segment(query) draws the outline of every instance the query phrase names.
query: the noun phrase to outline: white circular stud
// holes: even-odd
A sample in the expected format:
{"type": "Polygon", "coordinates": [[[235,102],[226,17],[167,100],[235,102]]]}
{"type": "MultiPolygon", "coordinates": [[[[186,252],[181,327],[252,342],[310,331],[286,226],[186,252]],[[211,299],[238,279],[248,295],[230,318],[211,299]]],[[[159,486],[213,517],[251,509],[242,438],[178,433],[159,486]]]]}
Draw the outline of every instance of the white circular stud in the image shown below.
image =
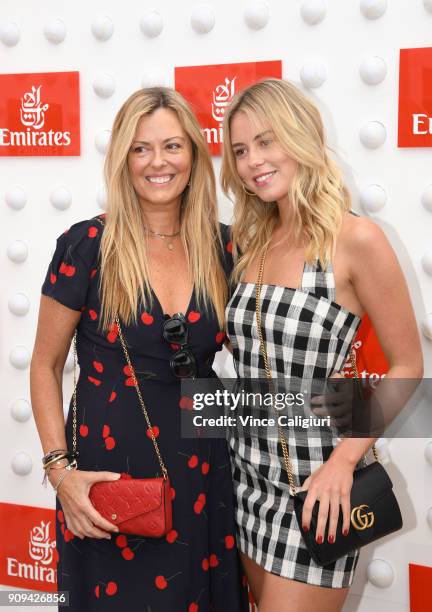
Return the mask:
{"type": "Polygon", "coordinates": [[[359,136],[360,140],[365,147],[371,149],[375,149],[381,146],[385,142],[386,138],[386,130],[385,126],[381,123],[377,121],[370,121],[362,126],[359,132],[359,136]]]}
{"type": "Polygon", "coordinates": [[[381,17],[385,12],[387,8],[387,0],[360,0],[360,9],[365,18],[372,19],[377,19],[381,17]]]}
{"type": "Polygon", "coordinates": [[[19,422],[25,422],[29,420],[32,414],[31,404],[25,399],[18,399],[13,402],[11,409],[11,415],[13,419],[19,422]]]}
{"type": "Polygon", "coordinates": [[[268,3],[263,0],[255,0],[250,2],[246,9],[244,13],[244,21],[248,27],[254,30],[259,30],[265,27],[269,20],[269,8],[268,3]]]}
{"type": "Polygon", "coordinates": [[[102,154],[105,155],[108,149],[109,144],[111,135],[111,131],[109,130],[105,130],[98,133],[95,139],[95,146],[98,151],[102,154]]]}
{"type": "Polygon", "coordinates": [[[387,195],[384,189],[379,185],[375,184],[371,184],[361,190],[360,195],[360,202],[365,211],[372,213],[375,213],[379,211],[385,206],[387,199],[387,195]]]}
{"type": "Polygon", "coordinates": [[[432,0],[423,0],[423,3],[426,10],[432,13],[432,0]]]}
{"type": "Polygon", "coordinates": [[[92,23],[91,28],[92,33],[95,38],[100,41],[106,41],[110,39],[114,31],[114,26],[112,21],[107,15],[101,15],[96,17],[92,23]]]}
{"type": "Polygon", "coordinates": [[[426,519],[428,524],[431,530],[432,530],[432,507],[431,507],[427,510],[426,519]]]}
{"type": "Polygon", "coordinates": [[[73,371],[74,367],[74,359],[73,352],[69,352],[64,366],[64,371],[65,373],[69,373],[73,371]]]}
{"type": "Polygon", "coordinates": [[[306,61],[303,65],[300,72],[300,77],[303,84],[306,88],[317,88],[321,86],[325,81],[327,77],[327,70],[325,64],[320,60],[315,59],[306,61]]]}
{"type": "Polygon", "coordinates": [[[20,31],[17,24],[14,22],[9,22],[1,25],[0,35],[0,39],[4,45],[11,47],[16,45],[20,39],[20,31]]]}
{"type": "Polygon", "coordinates": [[[158,86],[170,86],[168,79],[167,71],[157,67],[152,68],[147,70],[143,74],[141,80],[141,86],[144,88],[158,86]]]}
{"type": "Polygon", "coordinates": [[[319,23],[323,20],[326,15],[327,9],[327,2],[324,0],[305,0],[301,7],[301,15],[303,19],[307,24],[311,25],[315,25],[319,23]]]}
{"type": "Polygon", "coordinates": [[[394,579],[394,573],[393,569],[389,563],[383,560],[379,559],[375,559],[369,563],[367,567],[367,577],[370,583],[379,588],[387,588],[393,583],[394,579]]]}
{"type": "Polygon", "coordinates": [[[422,322],[422,329],[424,336],[430,340],[432,340],[432,313],[427,313],[425,317],[422,322]]]}
{"type": "Polygon", "coordinates": [[[15,454],[11,462],[11,467],[14,473],[21,476],[28,475],[32,471],[33,463],[32,459],[28,453],[22,451],[15,454]]]}
{"type": "Polygon", "coordinates": [[[428,442],[425,448],[425,458],[428,463],[432,466],[432,441],[430,442],[428,442]]]}
{"type": "Polygon", "coordinates": [[[208,4],[200,4],[195,6],[192,12],[191,17],[191,26],[196,32],[200,34],[204,34],[210,32],[213,28],[215,24],[215,15],[212,6],[208,4]]]}
{"type": "Polygon", "coordinates": [[[18,240],[9,244],[7,251],[7,255],[10,260],[15,263],[20,263],[24,262],[27,258],[28,254],[28,250],[27,245],[22,241],[18,240]]]}
{"type": "Polygon", "coordinates": [[[10,353],[9,358],[11,365],[17,369],[23,370],[27,368],[30,362],[31,358],[30,353],[26,347],[18,345],[13,348],[10,353]]]}
{"type": "Polygon", "coordinates": [[[20,210],[24,208],[27,202],[27,197],[25,191],[20,187],[14,187],[6,192],[5,196],[5,200],[7,205],[14,210],[20,210]]]}
{"type": "Polygon", "coordinates": [[[154,38],[160,35],[163,29],[163,21],[161,16],[158,12],[154,11],[149,11],[141,18],[140,23],[140,27],[143,34],[148,37],[154,38]]]}
{"type": "Polygon", "coordinates": [[[66,27],[64,22],[60,19],[54,19],[46,24],[44,28],[44,34],[48,41],[54,44],[58,44],[64,41],[66,34],[66,27]]]}
{"type": "Polygon", "coordinates": [[[112,75],[105,73],[101,73],[94,79],[93,84],[93,89],[97,96],[101,98],[108,98],[112,96],[115,90],[115,81],[112,75]]]}
{"type": "Polygon", "coordinates": [[[25,294],[21,293],[16,293],[10,297],[8,301],[8,305],[9,311],[13,314],[17,316],[23,316],[27,314],[29,310],[30,306],[30,302],[28,298],[25,294]]]}
{"type": "Polygon", "coordinates": [[[102,210],[106,210],[107,204],[107,193],[106,189],[103,185],[99,190],[96,195],[96,200],[98,205],[102,210]]]}
{"type": "Polygon", "coordinates": [[[425,253],[422,258],[421,263],[423,268],[426,273],[432,276],[432,249],[431,249],[425,253]]]}
{"type": "Polygon", "coordinates": [[[360,65],[359,70],[360,75],[363,81],[367,84],[371,85],[375,85],[381,83],[384,79],[387,73],[387,66],[385,60],[378,56],[372,56],[370,57],[364,58],[360,65]]]}
{"type": "Polygon", "coordinates": [[[65,210],[69,208],[71,204],[72,200],[72,196],[68,189],[62,186],[55,189],[51,192],[50,197],[50,201],[53,207],[59,210],[65,210]]]}
{"type": "Polygon", "coordinates": [[[431,183],[424,191],[421,197],[421,200],[423,205],[426,209],[427,210],[432,212],[432,185],[431,183]]]}

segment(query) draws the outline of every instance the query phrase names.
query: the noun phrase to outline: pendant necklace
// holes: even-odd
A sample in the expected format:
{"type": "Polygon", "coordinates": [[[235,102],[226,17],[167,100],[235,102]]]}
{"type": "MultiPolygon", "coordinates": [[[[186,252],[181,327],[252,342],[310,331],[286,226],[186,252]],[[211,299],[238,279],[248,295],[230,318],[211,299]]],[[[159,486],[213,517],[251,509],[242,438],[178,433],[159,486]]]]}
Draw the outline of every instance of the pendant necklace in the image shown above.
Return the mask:
{"type": "MultiPolygon", "coordinates": [[[[180,230],[172,234],[168,234],[164,233],[156,232],[148,228],[146,228],[149,233],[154,236],[162,238],[165,242],[166,239],[177,237],[180,233],[180,230]]],[[[175,248],[172,241],[170,241],[166,243],[167,248],[171,251],[175,248]]]]}

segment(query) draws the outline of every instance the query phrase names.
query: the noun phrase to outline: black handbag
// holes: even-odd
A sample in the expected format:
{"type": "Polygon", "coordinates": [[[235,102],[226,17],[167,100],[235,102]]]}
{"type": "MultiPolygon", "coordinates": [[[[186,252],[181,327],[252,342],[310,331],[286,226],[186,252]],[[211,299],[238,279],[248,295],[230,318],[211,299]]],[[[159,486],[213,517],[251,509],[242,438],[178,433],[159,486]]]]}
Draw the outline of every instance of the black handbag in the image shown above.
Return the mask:
{"type": "MultiPolygon", "coordinates": [[[[319,508],[319,500],[314,505],[309,531],[305,532],[302,527],[302,513],[307,491],[297,491],[286,439],[283,430],[279,425],[278,430],[291,494],[294,498],[294,508],[300,530],[308,552],[317,564],[325,566],[350,553],[382,537],[402,528],[403,522],[399,506],[394,494],[391,480],[383,466],[379,463],[376,448],[372,447],[376,461],[354,471],[350,498],[351,506],[350,527],[347,537],[342,534],[343,513],[339,512],[335,543],[331,544],[327,541],[328,529],[328,520],[323,544],[318,544],[315,539],[319,508]]],[[[264,361],[267,378],[272,379],[261,327],[260,297],[266,249],[261,258],[256,289],[256,320],[261,352],[264,361]]],[[[351,360],[355,376],[358,380],[355,354],[351,346],[351,360]]]]}

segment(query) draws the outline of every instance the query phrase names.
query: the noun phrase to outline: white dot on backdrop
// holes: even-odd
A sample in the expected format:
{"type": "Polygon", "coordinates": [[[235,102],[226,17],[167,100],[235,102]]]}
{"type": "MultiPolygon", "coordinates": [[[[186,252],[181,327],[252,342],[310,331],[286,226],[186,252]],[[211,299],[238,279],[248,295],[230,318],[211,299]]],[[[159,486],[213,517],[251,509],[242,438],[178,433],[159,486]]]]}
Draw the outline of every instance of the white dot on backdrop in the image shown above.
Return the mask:
{"type": "Polygon", "coordinates": [[[54,19],[46,24],[44,28],[44,34],[48,41],[54,44],[58,44],[64,41],[66,34],[66,26],[64,22],[60,19],[54,19]]]}
{"type": "Polygon", "coordinates": [[[59,210],[65,210],[69,208],[71,204],[72,200],[72,196],[68,189],[62,186],[55,189],[51,192],[50,197],[50,201],[53,207],[59,210]]]}
{"type": "Polygon", "coordinates": [[[0,31],[0,39],[4,45],[12,47],[18,43],[20,39],[20,31],[17,24],[14,22],[9,22],[2,25],[0,31]]]}
{"type": "Polygon", "coordinates": [[[387,8],[387,0],[360,0],[360,9],[362,13],[366,18],[371,19],[377,19],[382,16],[385,12],[387,8]]]}
{"type": "Polygon", "coordinates": [[[9,311],[13,314],[17,316],[23,316],[27,314],[29,310],[30,306],[30,302],[28,298],[25,294],[21,293],[17,293],[9,297],[8,304],[9,311]]]}
{"type": "Polygon", "coordinates": [[[112,20],[108,16],[104,15],[100,15],[94,19],[91,26],[91,30],[94,37],[100,41],[106,41],[110,39],[114,31],[114,26],[112,20]]]}
{"type": "Polygon", "coordinates": [[[196,32],[200,34],[204,34],[210,32],[213,28],[215,24],[215,15],[212,6],[207,4],[199,4],[193,8],[191,16],[191,26],[196,32]]]}
{"type": "Polygon", "coordinates": [[[31,357],[30,353],[26,347],[18,345],[14,347],[11,351],[9,356],[9,360],[12,366],[18,369],[26,369],[30,363],[31,357]]]}
{"type": "Polygon", "coordinates": [[[326,14],[327,10],[327,2],[324,0],[305,0],[302,5],[300,10],[302,18],[307,24],[311,25],[315,25],[321,22],[324,18],[326,14]]]}
{"type": "Polygon", "coordinates": [[[7,255],[9,259],[15,263],[22,263],[27,259],[28,255],[28,249],[26,244],[23,241],[17,240],[9,244],[7,251],[7,255]]]}
{"type": "Polygon", "coordinates": [[[20,187],[15,187],[8,190],[5,195],[5,200],[7,205],[12,209],[16,210],[20,210],[24,208],[27,202],[27,196],[24,190],[20,187]]]}
{"type": "Polygon", "coordinates": [[[386,75],[387,71],[387,66],[385,61],[381,57],[377,56],[373,56],[363,59],[359,68],[359,72],[362,79],[365,83],[371,85],[375,85],[381,83],[384,79],[386,75]]]}
{"type": "Polygon", "coordinates": [[[107,192],[105,188],[106,187],[101,187],[97,193],[96,196],[96,200],[98,205],[102,210],[106,210],[107,202],[107,192]]]}
{"type": "Polygon", "coordinates": [[[157,86],[170,86],[168,80],[168,76],[167,71],[161,68],[155,67],[154,68],[148,69],[144,72],[141,78],[141,85],[143,88],[157,86]]]}
{"type": "Polygon", "coordinates": [[[141,18],[140,23],[140,27],[143,34],[148,37],[153,38],[159,36],[163,29],[163,21],[161,16],[158,12],[154,11],[149,11],[141,18]]]}
{"type": "Polygon", "coordinates": [[[94,79],[93,84],[93,89],[97,96],[101,98],[108,98],[112,96],[115,90],[115,82],[114,78],[111,74],[105,73],[101,73],[94,79]]]}
{"type": "Polygon", "coordinates": [[[427,210],[432,212],[432,185],[431,183],[424,191],[421,197],[421,200],[423,205],[427,210]]]}
{"type": "Polygon", "coordinates": [[[423,0],[423,2],[424,6],[427,11],[432,12],[432,0],[423,0]]]}
{"type": "Polygon", "coordinates": [[[14,473],[18,475],[25,475],[29,474],[32,470],[33,465],[33,461],[28,453],[22,451],[15,454],[11,462],[11,467],[14,473]]]}
{"type": "Polygon", "coordinates": [[[104,155],[107,151],[108,148],[111,135],[111,131],[109,130],[103,130],[96,135],[95,142],[95,146],[98,151],[102,154],[104,155]]]}
{"type": "Polygon", "coordinates": [[[28,421],[32,414],[31,405],[27,400],[21,398],[14,401],[11,407],[11,415],[13,419],[19,422],[24,422],[28,421]]]}
{"type": "Polygon", "coordinates": [[[301,68],[300,75],[301,80],[303,84],[306,88],[317,88],[321,86],[325,81],[327,77],[327,70],[325,64],[321,60],[315,59],[305,61],[301,68]]]}
{"type": "Polygon", "coordinates": [[[423,268],[426,273],[432,276],[432,249],[431,249],[424,254],[421,261],[422,265],[423,268]]]}
{"type": "Polygon", "coordinates": [[[430,340],[432,340],[432,313],[427,313],[422,322],[422,329],[424,336],[430,340]]]}
{"type": "Polygon", "coordinates": [[[369,563],[367,567],[367,577],[370,583],[379,588],[387,588],[393,583],[394,577],[394,573],[393,569],[390,564],[386,561],[379,559],[375,559],[369,563]]]}
{"type": "Polygon", "coordinates": [[[244,20],[247,26],[252,29],[257,30],[264,28],[267,24],[269,20],[269,7],[266,1],[260,0],[255,0],[250,2],[245,10],[244,15],[244,20]]]}
{"type": "Polygon", "coordinates": [[[379,185],[375,184],[371,184],[361,190],[360,195],[360,202],[363,208],[368,212],[373,213],[377,212],[382,209],[385,205],[387,200],[387,196],[385,190],[379,185]]]}
{"type": "Polygon", "coordinates": [[[386,130],[385,126],[381,123],[377,121],[369,121],[360,128],[359,135],[360,140],[365,147],[371,149],[376,149],[384,143],[386,139],[386,130]]]}
{"type": "Polygon", "coordinates": [[[425,458],[428,463],[432,466],[432,442],[428,442],[425,448],[425,458]]]}

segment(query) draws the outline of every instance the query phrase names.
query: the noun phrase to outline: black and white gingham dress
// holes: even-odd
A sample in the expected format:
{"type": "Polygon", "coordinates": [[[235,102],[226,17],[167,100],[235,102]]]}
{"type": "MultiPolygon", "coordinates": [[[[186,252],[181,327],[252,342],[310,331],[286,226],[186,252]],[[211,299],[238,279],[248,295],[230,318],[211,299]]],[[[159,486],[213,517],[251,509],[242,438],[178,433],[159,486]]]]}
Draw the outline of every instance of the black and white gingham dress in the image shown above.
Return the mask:
{"type": "MultiPolygon", "coordinates": [[[[305,548],[293,508],[293,499],[289,492],[288,480],[284,467],[281,445],[277,439],[259,437],[247,438],[239,436],[234,429],[230,435],[230,445],[235,493],[238,543],[242,552],[268,571],[287,578],[323,587],[340,588],[351,585],[359,553],[350,554],[323,568],[315,563],[305,548]]],[[[324,272],[317,260],[316,264],[305,264],[300,290],[263,283],[261,293],[262,322],[272,377],[299,378],[309,382],[313,379],[324,379],[342,368],[349,353],[349,348],[361,320],[335,302],[335,282],[331,266],[324,272]]],[[[236,371],[240,379],[266,379],[266,374],[259,346],[255,310],[255,284],[240,282],[236,288],[226,310],[228,334],[232,344],[236,371]]],[[[285,433],[298,486],[328,458],[338,440],[331,428],[321,428],[305,434],[286,428],[285,433]]]]}

